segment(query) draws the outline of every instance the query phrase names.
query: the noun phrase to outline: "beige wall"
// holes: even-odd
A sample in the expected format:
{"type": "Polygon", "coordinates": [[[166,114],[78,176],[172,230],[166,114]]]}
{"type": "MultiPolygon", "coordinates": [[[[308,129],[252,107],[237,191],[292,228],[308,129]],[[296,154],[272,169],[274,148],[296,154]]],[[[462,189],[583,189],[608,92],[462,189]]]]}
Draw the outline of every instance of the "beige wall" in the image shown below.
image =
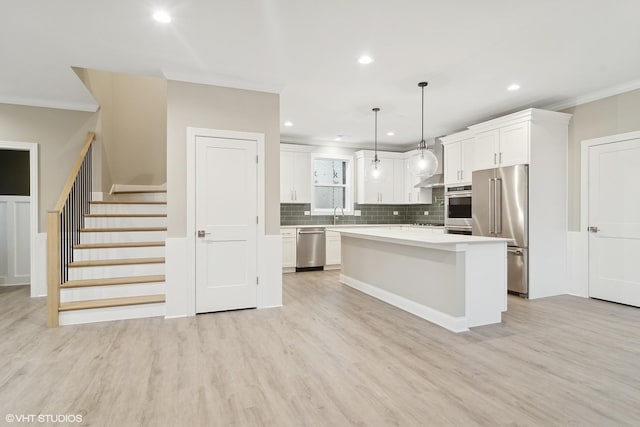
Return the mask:
{"type": "Polygon", "coordinates": [[[569,231],[580,231],[581,147],[581,141],[594,138],[635,131],[640,131],[640,90],[636,90],[581,105],[562,111],[573,115],[569,128],[568,167],[568,191],[569,231]]]}
{"type": "Polygon", "coordinates": [[[112,184],[163,184],[166,180],[166,81],[162,79],[128,74],[84,69],[74,69],[100,105],[100,122],[98,130],[98,141],[102,148],[102,187],[105,192],[109,190],[112,184]]]}
{"type": "Polygon", "coordinates": [[[186,127],[194,127],[262,133],[265,135],[265,211],[266,234],[279,234],[279,147],[280,143],[279,118],[279,95],[261,92],[195,84],[172,81],[167,81],[167,157],[168,213],[169,237],[186,237],[186,127]]]}
{"type": "Polygon", "coordinates": [[[98,117],[96,113],[83,112],[44,108],[0,104],[0,140],[5,141],[39,143],[39,232],[46,232],[46,211],[53,209],[88,133],[96,128],[98,117]]]}

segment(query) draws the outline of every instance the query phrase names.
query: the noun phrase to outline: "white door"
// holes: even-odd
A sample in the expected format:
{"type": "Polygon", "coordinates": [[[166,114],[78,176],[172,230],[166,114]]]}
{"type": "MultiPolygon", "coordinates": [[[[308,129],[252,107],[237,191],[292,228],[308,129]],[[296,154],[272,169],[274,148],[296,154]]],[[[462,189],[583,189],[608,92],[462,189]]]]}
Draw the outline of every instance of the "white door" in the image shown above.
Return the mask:
{"type": "Polygon", "coordinates": [[[293,165],[293,179],[294,201],[298,203],[311,203],[311,157],[310,153],[295,153],[293,165]]]}
{"type": "Polygon", "coordinates": [[[594,146],[589,149],[589,209],[588,213],[590,230],[589,237],[589,296],[597,298],[636,306],[640,306],[640,185],[640,139],[594,146]]]}
{"type": "Polygon", "coordinates": [[[449,144],[444,147],[444,182],[448,184],[454,184],[459,182],[460,178],[461,152],[461,144],[458,142],[449,144]]]}
{"type": "Polygon", "coordinates": [[[293,194],[293,187],[292,182],[293,176],[292,172],[293,168],[294,156],[293,158],[294,153],[290,152],[280,152],[280,203],[289,203],[294,201],[293,194]]]}
{"type": "Polygon", "coordinates": [[[480,133],[475,136],[474,165],[474,170],[480,170],[498,167],[497,153],[499,146],[499,130],[493,130],[481,133],[480,133]]]}
{"type": "Polygon", "coordinates": [[[472,172],[475,168],[474,161],[474,142],[473,138],[461,141],[460,142],[460,146],[461,167],[460,178],[461,182],[470,184],[472,180],[472,172]]]}
{"type": "Polygon", "coordinates": [[[196,240],[196,313],[257,307],[257,141],[205,137],[197,136],[196,141],[196,228],[199,236],[196,240]]]}

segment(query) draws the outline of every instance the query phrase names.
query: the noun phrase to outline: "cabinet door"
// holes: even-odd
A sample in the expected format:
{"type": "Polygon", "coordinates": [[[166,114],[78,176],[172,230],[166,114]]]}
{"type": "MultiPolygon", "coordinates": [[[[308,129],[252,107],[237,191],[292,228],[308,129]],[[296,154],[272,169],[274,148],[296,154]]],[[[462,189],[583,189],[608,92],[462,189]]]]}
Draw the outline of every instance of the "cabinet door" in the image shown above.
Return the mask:
{"type": "Polygon", "coordinates": [[[378,185],[379,191],[379,202],[385,204],[394,203],[394,174],[393,170],[394,166],[394,158],[387,158],[379,156],[380,161],[383,168],[383,178],[378,185]]]}
{"type": "Polygon", "coordinates": [[[293,201],[292,172],[293,168],[294,156],[294,152],[280,152],[280,203],[289,203],[293,201]]]}
{"type": "Polygon", "coordinates": [[[296,267],[296,228],[282,228],[280,232],[282,240],[282,268],[296,267]]]}
{"type": "Polygon", "coordinates": [[[529,128],[529,122],[525,122],[505,127],[500,129],[499,160],[501,166],[508,166],[518,164],[529,164],[528,156],[529,128]]]}
{"type": "Polygon", "coordinates": [[[326,265],[337,265],[341,264],[341,244],[340,233],[328,231],[326,233],[326,265]]]}
{"type": "Polygon", "coordinates": [[[294,184],[293,188],[294,192],[294,198],[296,203],[311,203],[311,157],[309,153],[295,153],[293,165],[294,165],[293,180],[294,184]]]}
{"type": "MultiPolygon", "coordinates": [[[[357,200],[359,204],[379,204],[380,202],[381,189],[383,188],[383,182],[371,182],[368,178],[369,167],[373,159],[373,157],[366,156],[357,160],[357,169],[358,167],[357,176],[357,190],[358,188],[357,200]]],[[[387,167],[387,169],[383,169],[384,178],[388,178],[388,167],[387,162],[385,162],[381,159],[382,168],[387,167]]]]}
{"type": "Polygon", "coordinates": [[[460,180],[461,150],[461,142],[456,142],[444,146],[444,180],[445,184],[455,184],[460,180]]]}
{"type": "Polygon", "coordinates": [[[498,161],[497,157],[499,145],[499,130],[494,130],[480,133],[475,136],[474,159],[474,170],[490,169],[498,166],[498,161]]]}
{"type": "Polygon", "coordinates": [[[474,169],[475,152],[474,139],[473,138],[461,141],[460,142],[460,154],[461,163],[460,170],[461,168],[460,177],[460,183],[471,183],[472,177],[472,172],[474,169]]]}
{"type": "Polygon", "coordinates": [[[393,181],[394,185],[393,196],[393,203],[405,203],[405,176],[404,159],[393,159],[393,181]]]}

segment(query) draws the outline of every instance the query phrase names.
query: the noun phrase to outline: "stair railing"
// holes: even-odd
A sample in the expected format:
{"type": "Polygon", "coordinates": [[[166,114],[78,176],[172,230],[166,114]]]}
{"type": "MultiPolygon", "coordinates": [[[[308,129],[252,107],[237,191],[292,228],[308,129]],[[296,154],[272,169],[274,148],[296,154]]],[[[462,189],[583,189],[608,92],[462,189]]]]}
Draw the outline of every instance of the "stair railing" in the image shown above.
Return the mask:
{"type": "Polygon", "coordinates": [[[89,212],[92,190],[92,147],[96,134],[90,131],[66,182],[62,192],[53,210],[49,211],[47,217],[47,285],[48,327],[55,327],[59,326],[60,286],[68,280],[68,266],[73,260],[73,247],[80,242],[80,231],[84,226],[84,215],[89,212]]]}

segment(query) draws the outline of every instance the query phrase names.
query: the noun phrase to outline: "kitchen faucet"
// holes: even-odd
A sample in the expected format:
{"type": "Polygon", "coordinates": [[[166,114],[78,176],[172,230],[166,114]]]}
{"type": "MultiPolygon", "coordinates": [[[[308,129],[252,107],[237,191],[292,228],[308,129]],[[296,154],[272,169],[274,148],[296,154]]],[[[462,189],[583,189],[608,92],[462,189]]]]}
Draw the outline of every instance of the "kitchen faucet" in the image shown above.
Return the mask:
{"type": "MultiPolygon", "coordinates": [[[[334,207],[333,218],[333,225],[336,225],[338,216],[337,213],[337,207],[334,207]]],[[[341,207],[341,215],[344,216],[344,209],[345,208],[341,207]]]]}

